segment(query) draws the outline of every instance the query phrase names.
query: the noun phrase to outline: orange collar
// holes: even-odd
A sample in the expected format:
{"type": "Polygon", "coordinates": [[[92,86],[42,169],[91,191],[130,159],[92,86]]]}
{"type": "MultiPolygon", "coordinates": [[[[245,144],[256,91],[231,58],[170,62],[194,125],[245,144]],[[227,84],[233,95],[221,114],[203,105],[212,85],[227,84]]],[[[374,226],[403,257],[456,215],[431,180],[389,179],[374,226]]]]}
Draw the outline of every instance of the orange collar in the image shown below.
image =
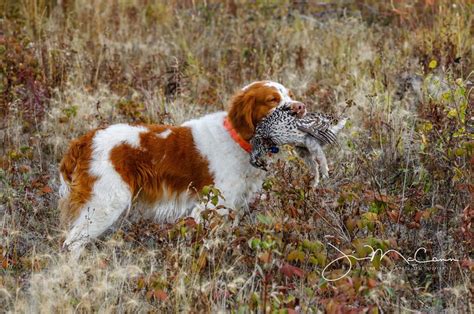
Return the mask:
{"type": "Polygon", "coordinates": [[[243,139],[233,127],[227,116],[224,120],[224,126],[229,133],[233,140],[240,145],[240,147],[249,153],[251,152],[252,148],[251,144],[247,141],[243,139]]]}

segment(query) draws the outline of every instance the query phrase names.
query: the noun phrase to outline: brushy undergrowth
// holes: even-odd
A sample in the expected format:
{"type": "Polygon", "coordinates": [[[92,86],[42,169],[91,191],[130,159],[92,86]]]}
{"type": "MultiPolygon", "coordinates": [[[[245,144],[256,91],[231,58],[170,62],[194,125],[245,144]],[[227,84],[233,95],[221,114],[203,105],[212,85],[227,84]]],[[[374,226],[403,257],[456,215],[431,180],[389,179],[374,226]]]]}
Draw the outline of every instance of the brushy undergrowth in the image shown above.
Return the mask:
{"type": "MultiPolygon", "coordinates": [[[[4,312],[176,311],[294,312],[469,312],[473,312],[472,257],[474,244],[472,196],[473,134],[473,4],[469,0],[443,1],[255,1],[249,2],[129,0],[125,1],[88,1],[8,0],[0,2],[0,303],[4,312]],[[289,87],[313,110],[339,113],[344,110],[351,119],[337,146],[328,150],[332,176],[320,187],[312,190],[308,173],[290,149],[280,155],[263,186],[263,190],[248,210],[221,217],[212,211],[205,211],[202,224],[186,218],[172,225],[159,225],[148,221],[134,222],[125,219],[115,232],[96,241],[78,263],[67,260],[60,248],[64,230],[59,230],[57,209],[58,163],[69,140],[95,127],[118,122],[180,123],[192,117],[225,108],[231,94],[245,84],[258,79],[274,79],[289,87]],[[343,253],[362,259],[371,255],[367,245],[385,252],[392,248],[409,257],[421,246],[427,249],[417,255],[418,260],[455,258],[457,262],[408,265],[394,252],[368,260],[342,259],[322,270],[343,253]],[[345,277],[336,281],[326,281],[347,273],[345,277]]],[[[203,201],[218,201],[218,191],[208,189],[203,201]]]]}

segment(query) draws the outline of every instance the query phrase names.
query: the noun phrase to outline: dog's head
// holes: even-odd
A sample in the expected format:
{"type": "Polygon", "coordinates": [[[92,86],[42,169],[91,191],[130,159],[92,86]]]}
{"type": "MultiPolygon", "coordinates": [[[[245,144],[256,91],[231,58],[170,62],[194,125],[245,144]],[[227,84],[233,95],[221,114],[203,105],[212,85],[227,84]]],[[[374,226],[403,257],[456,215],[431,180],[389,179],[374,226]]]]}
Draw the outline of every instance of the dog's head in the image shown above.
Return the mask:
{"type": "Polygon", "coordinates": [[[234,128],[244,140],[249,140],[254,136],[256,126],[259,122],[276,108],[285,105],[289,105],[296,114],[301,117],[306,113],[306,109],[303,103],[293,100],[293,96],[292,92],[282,85],[278,83],[270,81],[257,81],[246,86],[234,95],[231,101],[228,117],[234,128]]]}

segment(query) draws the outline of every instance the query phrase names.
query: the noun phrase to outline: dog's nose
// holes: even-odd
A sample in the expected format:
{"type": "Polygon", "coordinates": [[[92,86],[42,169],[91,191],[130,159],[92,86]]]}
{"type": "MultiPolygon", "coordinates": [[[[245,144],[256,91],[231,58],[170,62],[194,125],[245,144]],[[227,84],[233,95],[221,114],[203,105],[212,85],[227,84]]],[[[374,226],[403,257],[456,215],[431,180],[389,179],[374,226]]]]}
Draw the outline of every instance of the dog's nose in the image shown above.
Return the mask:
{"type": "Polygon", "coordinates": [[[299,118],[303,117],[306,113],[306,108],[305,104],[304,104],[300,102],[294,102],[291,104],[291,108],[294,113],[296,113],[299,118]]]}

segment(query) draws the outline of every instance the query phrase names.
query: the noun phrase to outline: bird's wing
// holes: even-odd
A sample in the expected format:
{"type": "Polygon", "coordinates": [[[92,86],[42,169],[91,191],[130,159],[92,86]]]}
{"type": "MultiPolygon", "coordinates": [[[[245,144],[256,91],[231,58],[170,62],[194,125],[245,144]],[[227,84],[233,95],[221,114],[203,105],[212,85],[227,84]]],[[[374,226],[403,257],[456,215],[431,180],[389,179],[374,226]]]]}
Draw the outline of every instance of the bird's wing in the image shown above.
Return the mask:
{"type": "Polygon", "coordinates": [[[329,129],[333,124],[335,119],[332,116],[319,113],[309,113],[302,118],[297,121],[297,125],[298,129],[304,132],[309,134],[314,137],[323,144],[332,144],[336,142],[336,137],[334,133],[329,129]]]}

